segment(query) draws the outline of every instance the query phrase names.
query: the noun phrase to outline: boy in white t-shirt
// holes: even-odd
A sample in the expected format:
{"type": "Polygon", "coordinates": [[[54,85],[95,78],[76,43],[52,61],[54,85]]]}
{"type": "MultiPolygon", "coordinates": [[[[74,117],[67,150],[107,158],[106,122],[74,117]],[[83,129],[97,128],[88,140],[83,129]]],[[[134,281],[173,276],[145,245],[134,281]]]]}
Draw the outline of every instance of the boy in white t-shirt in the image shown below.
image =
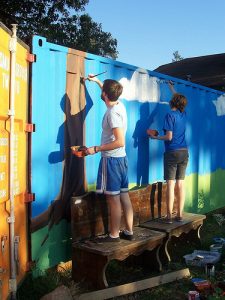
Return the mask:
{"type": "Polygon", "coordinates": [[[107,79],[103,83],[97,78],[90,74],[88,80],[96,82],[102,90],[101,99],[105,102],[107,109],[102,121],[102,127],[101,146],[93,146],[87,149],[87,154],[94,154],[101,151],[101,159],[98,172],[96,192],[105,194],[109,206],[111,218],[110,219],[110,233],[107,237],[99,239],[102,242],[119,242],[121,238],[129,240],[133,240],[133,210],[128,191],[128,166],[125,148],[125,136],[127,128],[127,116],[125,107],[118,99],[122,93],[123,88],[121,84],[115,80],[107,79]],[[122,212],[122,208],[124,213],[126,228],[124,231],[120,232],[120,225],[122,212]]]}

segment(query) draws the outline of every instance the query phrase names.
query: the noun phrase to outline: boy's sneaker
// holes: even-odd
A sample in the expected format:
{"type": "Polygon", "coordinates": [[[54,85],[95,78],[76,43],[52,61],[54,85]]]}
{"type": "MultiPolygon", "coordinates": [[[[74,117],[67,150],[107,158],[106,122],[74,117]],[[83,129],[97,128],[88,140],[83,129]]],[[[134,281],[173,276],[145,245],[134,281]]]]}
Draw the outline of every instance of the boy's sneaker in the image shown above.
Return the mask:
{"type": "Polygon", "coordinates": [[[120,234],[120,238],[123,239],[131,241],[134,240],[134,235],[132,234],[127,235],[129,234],[127,234],[123,231],[121,231],[120,234]]]}
{"type": "Polygon", "coordinates": [[[162,223],[169,224],[173,224],[173,219],[168,217],[163,217],[165,218],[161,218],[160,220],[162,223]]]}
{"type": "Polygon", "coordinates": [[[176,222],[183,222],[183,218],[181,217],[176,216],[175,219],[176,222]]]}
{"type": "Polygon", "coordinates": [[[109,235],[105,236],[107,237],[99,237],[94,240],[98,243],[103,243],[114,242],[112,243],[116,242],[120,242],[120,237],[114,238],[113,238],[109,235]]]}

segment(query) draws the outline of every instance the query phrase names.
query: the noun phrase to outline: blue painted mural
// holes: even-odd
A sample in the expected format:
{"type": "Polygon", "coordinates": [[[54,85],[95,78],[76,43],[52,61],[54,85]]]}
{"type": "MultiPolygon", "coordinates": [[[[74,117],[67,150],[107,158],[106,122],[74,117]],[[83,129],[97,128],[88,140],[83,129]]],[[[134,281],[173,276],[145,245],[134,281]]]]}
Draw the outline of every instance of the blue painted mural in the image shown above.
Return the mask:
{"type": "Polygon", "coordinates": [[[126,107],[128,116],[128,128],[126,137],[127,153],[129,161],[129,173],[130,187],[139,186],[158,181],[163,181],[163,156],[164,146],[162,142],[149,140],[145,130],[152,128],[161,131],[164,117],[169,109],[169,101],[172,96],[167,81],[173,81],[175,90],[188,98],[187,112],[188,116],[187,138],[190,154],[190,162],[188,166],[186,182],[189,186],[186,201],[186,210],[205,212],[222,206],[221,191],[224,195],[222,180],[225,176],[225,157],[224,153],[225,143],[222,132],[225,127],[225,95],[221,92],[210,89],[205,87],[109,59],[48,43],[45,38],[36,36],[33,40],[33,52],[36,56],[36,61],[33,65],[32,72],[32,108],[33,122],[36,126],[36,131],[32,137],[32,190],[36,196],[32,211],[32,219],[33,259],[37,261],[44,267],[52,265],[57,261],[61,261],[67,255],[65,250],[69,242],[69,227],[67,223],[70,219],[70,199],[72,195],[79,195],[95,189],[96,176],[100,155],[88,156],[84,159],[77,158],[71,154],[70,146],[81,145],[91,146],[100,144],[101,128],[101,122],[106,108],[100,97],[100,91],[98,86],[87,81],[83,82],[81,78],[90,74],[106,72],[98,77],[102,81],[108,78],[116,79],[123,85],[124,89],[120,99],[126,107]],[[48,237],[55,230],[56,226],[61,226],[59,231],[64,242],[64,246],[58,248],[59,253],[52,260],[52,255],[49,251],[49,242],[54,249],[54,239],[48,237]]]}

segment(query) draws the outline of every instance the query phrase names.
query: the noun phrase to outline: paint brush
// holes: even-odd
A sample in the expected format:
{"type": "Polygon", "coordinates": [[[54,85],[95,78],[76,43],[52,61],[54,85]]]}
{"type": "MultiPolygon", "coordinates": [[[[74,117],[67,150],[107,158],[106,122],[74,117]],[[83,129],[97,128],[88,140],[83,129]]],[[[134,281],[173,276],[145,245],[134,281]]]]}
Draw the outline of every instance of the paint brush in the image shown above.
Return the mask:
{"type": "MultiPolygon", "coordinates": [[[[95,77],[103,74],[107,72],[108,71],[105,71],[91,76],[89,76],[90,78],[94,78],[95,77]]],[[[89,77],[87,77],[87,78],[88,78],[89,77]]]]}
{"type": "Polygon", "coordinates": [[[82,82],[80,83],[84,83],[86,79],[87,81],[88,77],[90,78],[94,78],[95,77],[103,74],[107,72],[108,71],[105,71],[91,76],[89,76],[85,78],[86,77],[81,77],[80,81],[82,82]]]}

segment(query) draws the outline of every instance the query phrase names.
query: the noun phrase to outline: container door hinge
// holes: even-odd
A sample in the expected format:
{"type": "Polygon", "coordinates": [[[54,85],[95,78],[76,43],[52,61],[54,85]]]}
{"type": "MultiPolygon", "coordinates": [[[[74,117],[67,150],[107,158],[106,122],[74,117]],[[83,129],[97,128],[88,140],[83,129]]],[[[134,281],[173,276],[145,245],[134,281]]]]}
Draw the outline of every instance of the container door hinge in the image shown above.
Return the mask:
{"type": "MultiPolygon", "coordinates": [[[[6,274],[7,270],[1,267],[0,268],[0,274],[6,274]]],[[[1,299],[1,298],[0,297],[0,299],[1,299]]]]}
{"type": "Polygon", "coordinates": [[[26,60],[31,63],[36,62],[36,55],[29,53],[27,53],[27,57],[26,60]]]}
{"type": "Polygon", "coordinates": [[[3,235],[2,237],[1,235],[1,249],[2,255],[4,253],[7,239],[8,239],[7,235],[3,235]]]}
{"type": "Polygon", "coordinates": [[[35,132],[35,124],[31,123],[26,123],[25,126],[25,132],[32,132],[30,133],[35,132]]]}
{"type": "Polygon", "coordinates": [[[35,194],[33,193],[25,193],[24,196],[24,203],[29,203],[34,201],[35,199],[35,194]]]}

